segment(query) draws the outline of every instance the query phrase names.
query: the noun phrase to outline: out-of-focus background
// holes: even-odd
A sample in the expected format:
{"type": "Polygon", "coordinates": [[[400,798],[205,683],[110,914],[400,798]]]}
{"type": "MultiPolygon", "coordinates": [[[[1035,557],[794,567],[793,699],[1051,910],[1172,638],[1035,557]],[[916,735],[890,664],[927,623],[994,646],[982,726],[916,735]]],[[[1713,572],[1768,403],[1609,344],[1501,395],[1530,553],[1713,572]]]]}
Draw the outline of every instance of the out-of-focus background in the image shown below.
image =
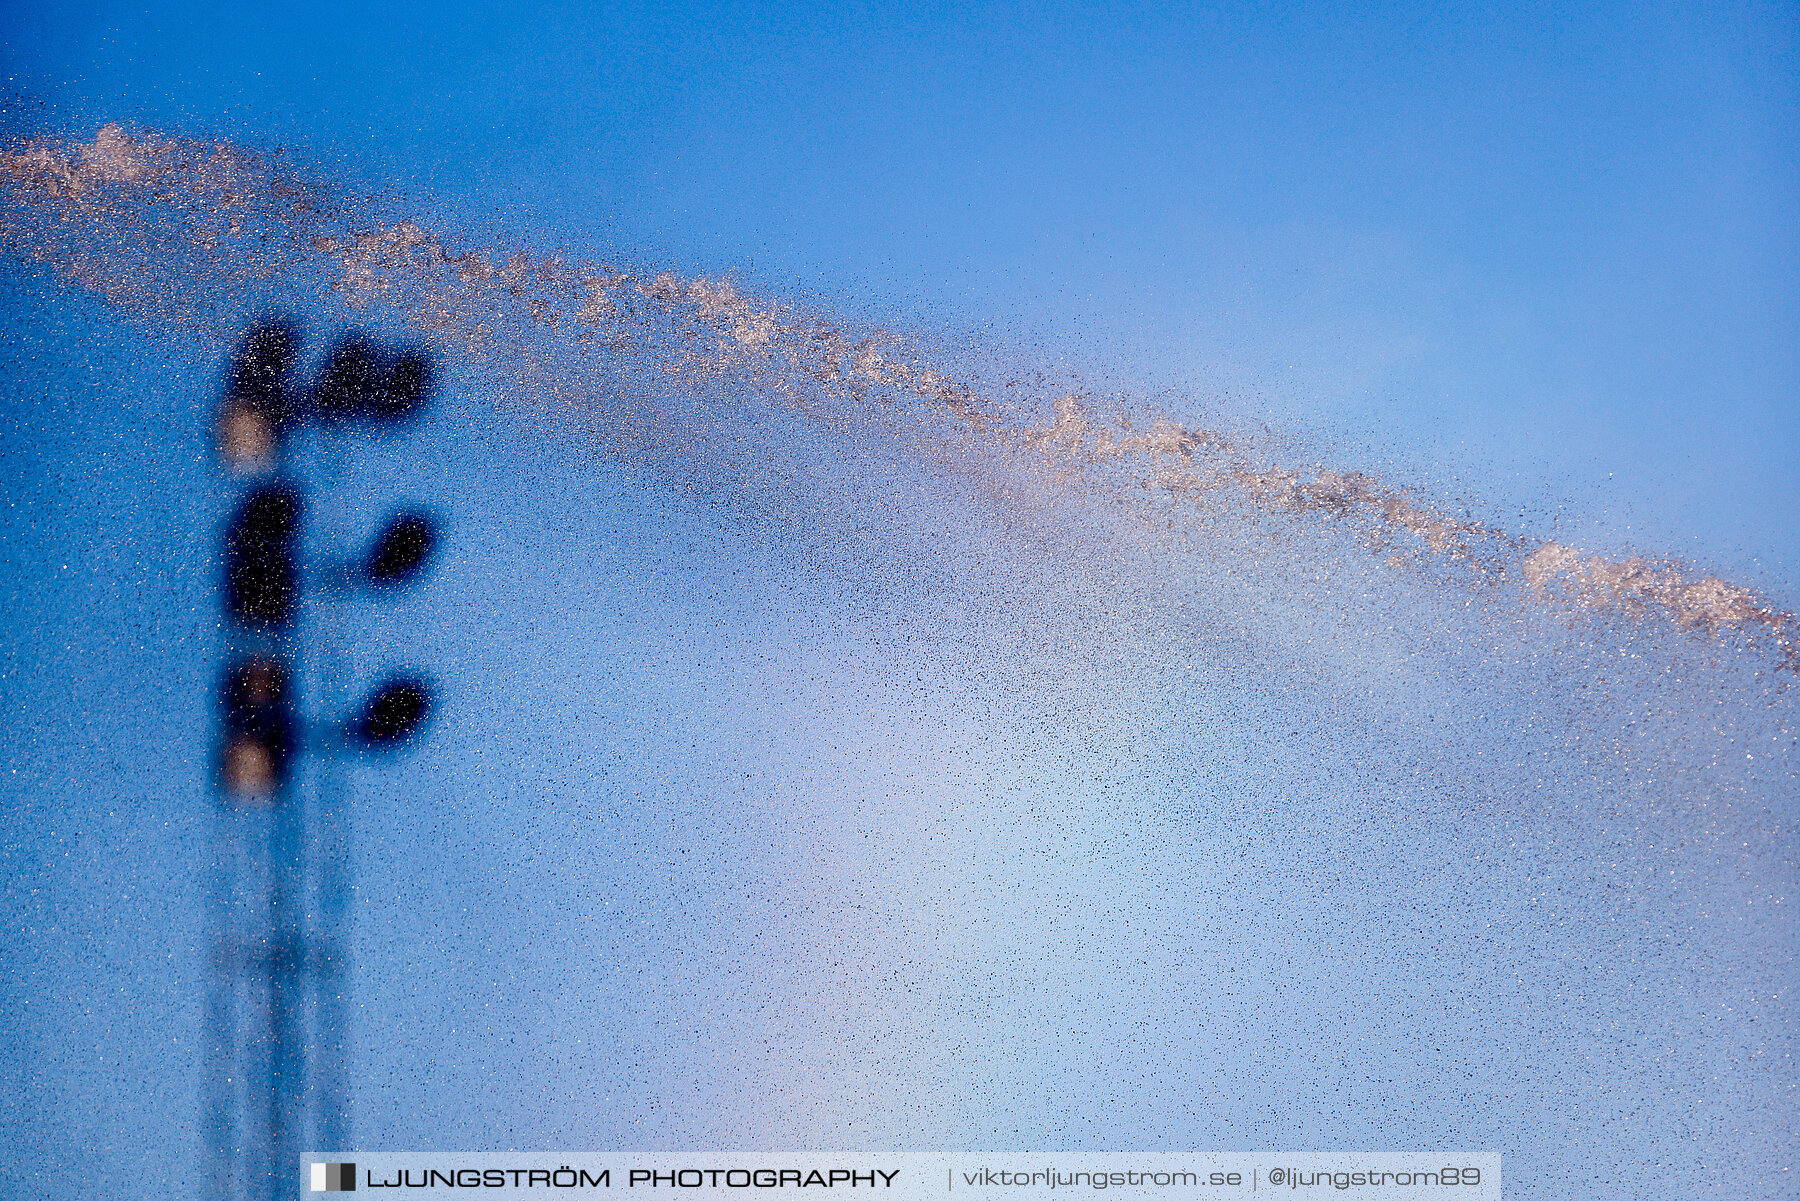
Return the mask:
{"type": "MultiPolygon", "coordinates": [[[[328,610],[355,683],[417,665],[439,682],[440,707],[416,748],[347,767],[355,889],[347,1093],[358,1147],[1471,1148],[1505,1153],[1509,1185],[1535,1196],[1786,1195],[1793,1093],[1794,695],[1727,640],[1669,629],[1634,638],[1493,606],[1497,643],[1443,616],[1474,604],[1454,589],[1381,601],[1302,562],[1279,567],[1087,515],[1026,545],[899,441],[798,451],[779,504],[728,474],[633,462],[584,432],[595,397],[532,396],[545,378],[437,345],[438,399],[405,434],[346,441],[316,481],[312,551],[349,553],[401,502],[443,514],[443,552],[419,588],[328,610]]],[[[483,247],[664,266],[927,338],[953,360],[1073,379],[1093,392],[1258,438],[1294,460],[1374,471],[1489,523],[1609,555],[1667,554],[1800,607],[1800,295],[1794,8],[1785,5],[1449,6],[1024,7],[267,6],[10,5],[4,31],[7,138],[91,139],[106,124],[256,148],[345,198],[370,193],[483,247]]],[[[217,331],[115,306],[60,267],[9,254],[2,272],[0,715],[7,1097],[0,1105],[0,1192],[56,1197],[189,1187],[201,1144],[218,619],[218,534],[232,501],[210,441],[231,345],[217,331]]],[[[310,280],[245,284],[242,317],[282,309],[306,324],[305,369],[353,321],[398,344],[424,339],[398,312],[356,312],[310,280]]]]}

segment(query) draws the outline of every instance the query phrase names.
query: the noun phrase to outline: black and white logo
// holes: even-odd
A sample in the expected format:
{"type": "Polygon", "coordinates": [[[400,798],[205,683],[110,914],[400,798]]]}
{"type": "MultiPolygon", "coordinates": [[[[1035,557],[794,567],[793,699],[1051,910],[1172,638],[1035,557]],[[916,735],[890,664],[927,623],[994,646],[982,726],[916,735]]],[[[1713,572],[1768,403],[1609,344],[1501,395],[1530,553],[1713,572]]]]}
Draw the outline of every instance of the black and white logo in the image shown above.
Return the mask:
{"type": "Polygon", "coordinates": [[[354,1191],[356,1187],[356,1165],[352,1163],[313,1163],[311,1167],[310,1191],[354,1191]]]}

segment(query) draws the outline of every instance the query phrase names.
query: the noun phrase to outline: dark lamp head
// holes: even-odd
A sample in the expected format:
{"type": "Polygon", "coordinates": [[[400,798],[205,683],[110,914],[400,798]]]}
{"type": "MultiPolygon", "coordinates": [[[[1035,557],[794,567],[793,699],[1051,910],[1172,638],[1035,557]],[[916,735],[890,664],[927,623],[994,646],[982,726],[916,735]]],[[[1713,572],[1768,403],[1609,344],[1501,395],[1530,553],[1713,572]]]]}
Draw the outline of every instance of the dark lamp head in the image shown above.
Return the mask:
{"type": "Polygon", "coordinates": [[[353,333],[337,343],[319,377],[313,395],[314,411],[322,422],[392,423],[411,416],[423,407],[435,382],[431,361],[414,352],[389,357],[361,334],[353,333]]]}
{"type": "Polygon", "coordinates": [[[428,515],[417,512],[403,512],[395,516],[381,533],[365,558],[363,569],[365,579],[372,585],[384,587],[399,585],[416,577],[426,566],[438,542],[436,524],[428,515]]]}
{"type": "Polygon", "coordinates": [[[300,495],[290,487],[271,484],[251,490],[234,515],[226,534],[225,604],[228,613],[238,624],[251,627],[280,628],[292,624],[296,610],[299,576],[296,548],[301,512],[300,495]]]}
{"type": "Polygon", "coordinates": [[[376,749],[394,748],[410,740],[422,725],[429,714],[432,699],[429,683],[417,677],[399,677],[387,681],[366,699],[351,728],[353,738],[365,746],[376,749]]]}

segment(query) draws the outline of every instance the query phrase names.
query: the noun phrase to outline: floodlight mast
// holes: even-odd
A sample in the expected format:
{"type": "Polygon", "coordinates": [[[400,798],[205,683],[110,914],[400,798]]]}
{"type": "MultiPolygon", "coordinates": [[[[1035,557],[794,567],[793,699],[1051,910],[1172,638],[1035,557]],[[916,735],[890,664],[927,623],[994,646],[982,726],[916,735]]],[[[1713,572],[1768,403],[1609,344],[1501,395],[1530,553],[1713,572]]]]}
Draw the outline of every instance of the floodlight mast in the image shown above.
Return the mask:
{"type": "MultiPolygon", "coordinates": [[[[380,685],[341,729],[303,717],[306,616],[302,537],[306,514],[304,474],[295,436],[308,426],[388,426],[420,410],[432,385],[431,363],[418,354],[388,356],[358,334],[341,340],[310,389],[297,387],[293,378],[301,337],[293,323],[276,319],[253,324],[237,350],[215,432],[220,459],[241,485],[224,537],[221,599],[228,632],[224,670],[218,692],[221,734],[214,776],[218,797],[211,896],[215,943],[207,1009],[209,1195],[217,1201],[280,1201],[297,1196],[309,1092],[317,1103],[311,1136],[322,1149],[346,1150],[349,1136],[341,1091],[348,852],[334,829],[339,798],[321,795],[318,819],[310,823],[300,763],[344,748],[392,749],[408,743],[429,715],[432,693],[428,680],[403,676],[380,685]]],[[[436,523],[426,514],[406,511],[395,518],[376,542],[358,578],[372,590],[390,590],[418,578],[437,543],[436,523]]],[[[323,773],[314,773],[321,792],[332,792],[323,773]]]]}

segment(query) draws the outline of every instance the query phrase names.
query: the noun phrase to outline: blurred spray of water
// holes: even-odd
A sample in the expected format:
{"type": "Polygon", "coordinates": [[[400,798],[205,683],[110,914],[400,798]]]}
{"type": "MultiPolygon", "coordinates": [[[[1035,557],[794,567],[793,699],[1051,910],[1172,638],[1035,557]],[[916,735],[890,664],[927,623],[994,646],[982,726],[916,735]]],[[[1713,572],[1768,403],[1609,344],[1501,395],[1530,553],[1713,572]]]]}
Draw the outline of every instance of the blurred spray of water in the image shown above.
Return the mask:
{"type": "Polygon", "coordinates": [[[328,269],[335,289],[357,307],[379,302],[398,306],[415,326],[469,355],[496,361],[544,401],[559,398],[592,416],[599,436],[630,454],[693,454],[697,438],[715,455],[758,401],[844,437],[877,438],[984,480],[993,492],[1025,491],[1042,503],[1081,504],[1103,494],[1189,529],[1235,516],[1319,517],[1395,572],[1430,570],[1466,585],[1522,589],[1523,599],[1761,643],[1779,667],[1800,670],[1800,621],[1752,590],[1657,557],[1608,558],[1452,513],[1367,473],[1262,462],[1241,440],[1167,416],[1134,421],[1075,393],[1049,397],[1013,383],[991,391],[925,359],[905,336],[856,330],[792,305],[743,295],[730,281],[457,249],[410,220],[379,221],[365,205],[332,205],[323,190],[285,178],[271,162],[226,145],[176,140],[107,126],[85,145],[39,140],[0,153],[7,245],[130,307],[195,312],[224,303],[237,280],[328,269]],[[676,389],[712,402],[704,413],[678,413],[668,399],[676,389]],[[615,382],[600,395],[590,388],[597,371],[615,382]]]}

